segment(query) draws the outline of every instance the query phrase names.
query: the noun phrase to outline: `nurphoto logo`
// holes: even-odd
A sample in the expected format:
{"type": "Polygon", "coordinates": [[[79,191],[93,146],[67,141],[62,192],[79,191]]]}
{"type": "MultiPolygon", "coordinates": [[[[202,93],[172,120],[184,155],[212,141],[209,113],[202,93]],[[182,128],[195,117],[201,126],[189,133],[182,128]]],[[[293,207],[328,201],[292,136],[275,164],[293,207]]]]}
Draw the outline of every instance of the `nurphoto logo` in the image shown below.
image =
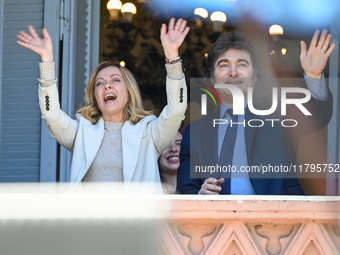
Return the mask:
{"type": "MultiPolygon", "coordinates": [[[[242,90],[238,86],[227,84],[215,84],[214,87],[198,81],[198,83],[205,86],[205,88],[200,87],[198,88],[206,93],[201,95],[201,115],[207,115],[207,94],[211,97],[217,107],[216,97],[222,106],[222,100],[215,88],[220,89],[228,89],[231,93],[233,100],[233,114],[240,115],[245,115],[244,106],[245,97],[242,90]]],[[[280,102],[281,116],[286,116],[287,112],[287,105],[295,105],[305,116],[312,115],[303,104],[307,103],[311,98],[311,94],[307,89],[294,87],[284,87],[280,89],[281,98],[280,102]],[[288,94],[300,94],[304,96],[300,98],[288,98],[288,94]]],[[[278,88],[274,87],[272,89],[272,103],[269,109],[262,110],[254,108],[253,93],[253,87],[247,88],[248,100],[248,108],[251,113],[258,116],[266,116],[272,114],[277,110],[278,104],[278,88]]],[[[297,120],[293,119],[251,119],[247,121],[233,123],[230,119],[230,125],[236,124],[245,126],[246,124],[251,127],[259,127],[263,126],[265,122],[271,123],[272,128],[278,122],[284,127],[294,127],[298,125],[297,120]]],[[[224,119],[213,119],[213,126],[219,125],[228,124],[228,120],[224,119]]]]}

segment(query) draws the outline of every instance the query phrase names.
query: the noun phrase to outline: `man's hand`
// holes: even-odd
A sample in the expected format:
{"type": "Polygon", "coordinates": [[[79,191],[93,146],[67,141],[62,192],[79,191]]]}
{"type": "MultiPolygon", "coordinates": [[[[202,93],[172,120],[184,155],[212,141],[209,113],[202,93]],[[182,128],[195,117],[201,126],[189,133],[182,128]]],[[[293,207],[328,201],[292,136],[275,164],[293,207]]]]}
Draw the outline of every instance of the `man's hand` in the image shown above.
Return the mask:
{"type": "Polygon", "coordinates": [[[190,29],[190,28],[186,26],[187,22],[188,21],[179,18],[175,24],[175,18],[171,18],[169,22],[168,28],[168,32],[167,30],[167,26],[164,24],[162,24],[161,31],[161,36],[160,36],[165,55],[166,58],[170,59],[178,57],[179,54],[178,51],[179,48],[183,42],[190,29]]]}
{"type": "Polygon", "coordinates": [[[302,68],[303,68],[305,73],[308,77],[317,79],[321,79],[323,71],[326,65],[328,59],[335,46],[334,42],[330,47],[331,34],[327,34],[327,30],[323,30],[323,31],[318,42],[318,38],[319,34],[319,30],[315,30],[310,46],[308,50],[305,42],[303,41],[300,42],[301,48],[300,60],[302,68]]]}
{"type": "Polygon", "coordinates": [[[221,185],[224,183],[225,179],[223,178],[217,179],[213,178],[209,178],[205,180],[201,187],[200,194],[205,195],[219,195],[219,192],[222,190],[221,185]]]}
{"type": "Polygon", "coordinates": [[[17,42],[18,44],[27,48],[35,52],[41,56],[41,61],[44,62],[53,62],[53,52],[52,41],[46,28],[43,28],[42,31],[43,38],[40,38],[33,26],[29,25],[28,28],[30,35],[23,31],[20,31],[16,38],[20,39],[17,42]]]}

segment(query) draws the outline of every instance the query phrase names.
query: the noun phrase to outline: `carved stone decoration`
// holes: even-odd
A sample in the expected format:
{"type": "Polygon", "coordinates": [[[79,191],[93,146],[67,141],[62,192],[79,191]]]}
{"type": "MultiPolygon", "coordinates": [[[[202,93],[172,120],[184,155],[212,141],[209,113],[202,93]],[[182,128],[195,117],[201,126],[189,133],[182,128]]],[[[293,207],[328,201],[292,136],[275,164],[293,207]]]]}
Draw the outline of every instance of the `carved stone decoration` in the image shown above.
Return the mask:
{"type": "Polygon", "coordinates": [[[279,254],[282,250],[282,246],[280,242],[281,237],[282,238],[287,237],[293,232],[294,226],[292,225],[256,225],[255,228],[255,232],[260,236],[264,238],[269,239],[268,240],[265,247],[266,252],[270,255],[275,255],[279,254]]]}
{"type": "Polygon", "coordinates": [[[181,235],[186,236],[190,238],[190,240],[188,243],[188,249],[192,254],[197,255],[201,253],[204,250],[205,246],[203,239],[203,237],[212,235],[216,230],[217,229],[217,225],[213,225],[203,224],[205,225],[193,224],[186,223],[184,224],[180,224],[176,227],[181,235]]]}
{"type": "Polygon", "coordinates": [[[329,235],[329,236],[328,240],[334,244],[339,252],[340,252],[340,227],[338,225],[330,224],[324,224],[324,227],[329,235]]]}
{"type": "Polygon", "coordinates": [[[338,226],[333,226],[332,229],[334,234],[338,237],[340,237],[340,227],[338,226]]]}
{"type": "Polygon", "coordinates": [[[330,201],[323,197],[310,200],[305,197],[297,198],[284,198],[288,200],[277,200],[273,197],[257,199],[245,197],[226,200],[220,196],[216,196],[215,200],[204,196],[181,196],[171,201],[173,202],[169,216],[164,222],[164,230],[160,236],[162,241],[160,250],[162,255],[191,255],[195,254],[204,255],[216,254],[227,255],[304,255],[340,255],[340,234],[338,212],[340,208],[340,198],[332,197],[330,201]]]}
{"type": "Polygon", "coordinates": [[[228,248],[228,250],[222,255],[244,255],[244,254],[236,243],[237,242],[233,241],[232,242],[228,248]]]}
{"type": "Polygon", "coordinates": [[[307,223],[302,225],[298,232],[285,251],[285,254],[310,254],[331,255],[336,255],[340,254],[340,250],[337,246],[338,241],[336,236],[333,232],[333,223],[327,224],[307,223]]]}
{"type": "Polygon", "coordinates": [[[321,255],[321,253],[316,246],[312,240],[308,245],[304,252],[303,251],[302,255],[321,255]]]}
{"type": "MultiPolygon", "coordinates": [[[[208,254],[239,255],[260,255],[264,254],[258,247],[256,242],[253,238],[251,233],[250,233],[248,228],[243,222],[237,221],[232,222],[224,222],[223,226],[216,236],[215,240],[211,244],[208,249],[204,250],[204,254],[208,254]]],[[[254,233],[256,236],[258,235],[254,233]]]]}

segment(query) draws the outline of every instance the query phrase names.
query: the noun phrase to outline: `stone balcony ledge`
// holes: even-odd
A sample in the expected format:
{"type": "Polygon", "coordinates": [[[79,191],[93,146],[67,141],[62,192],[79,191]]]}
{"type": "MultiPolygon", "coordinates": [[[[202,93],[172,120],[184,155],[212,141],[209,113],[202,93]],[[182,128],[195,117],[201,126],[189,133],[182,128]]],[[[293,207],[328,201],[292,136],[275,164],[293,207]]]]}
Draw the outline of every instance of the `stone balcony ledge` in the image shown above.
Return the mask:
{"type": "Polygon", "coordinates": [[[170,195],[162,197],[172,202],[169,211],[168,218],[177,219],[188,217],[193,218],[200,218],[219,219],[224,218],[233,220],[238,219],[258,220],[259,219],[271,221],[274,219],[283,219],[291,221],[300,221],[302,218],[304,221],[315,222],[329,220],[340,219],[340,197],[334,196],[230,196],[226,195],[222,196],[175,195],[170,195]]]}
{"type": "Polygon", "coordinates": [[[252,254],[286,255],[305,254],[340,254],[340,230],[339,226],[340,214],[340,197],[304,196],[205,196],[179,195],[177,196],[167,196],[171,203],[168,216],[164,225],[164,231],[162,235],[163,254],[222,254],[231,255],[252,254]]]}

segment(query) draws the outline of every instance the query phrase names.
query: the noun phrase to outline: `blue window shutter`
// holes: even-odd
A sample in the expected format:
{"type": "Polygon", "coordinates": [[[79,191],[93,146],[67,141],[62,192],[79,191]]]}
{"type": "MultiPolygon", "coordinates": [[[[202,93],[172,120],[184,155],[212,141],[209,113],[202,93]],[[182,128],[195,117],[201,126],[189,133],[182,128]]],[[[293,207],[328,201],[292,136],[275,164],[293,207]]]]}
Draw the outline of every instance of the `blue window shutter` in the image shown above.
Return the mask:
{"type": "Polygon", "coordinates": [[[40,180],[40,156],[41,124],[40,113],[37,90],[38,86],[37,78],[39,74],[38,63],[40,57],[36,54],[16,44],[16,35],[18,31],[26,29],[28,24],[32,24],[40,32],[43,25],[44,7],[44,0],[38,0],[22,1],[16,0],[5,0],[0,2],[0,15],[3,17],[0,22],[0,68],[0,141],[0,182],[35,182],[40,180]]]}
{"type": "MultiPolygon", "coordinates": [[[[0,122],[0,182],[31,182],[56,181],[57,156],[56,143],[47,130],[46,124],[41,118],[38,100],[38,89],[39,65],[40,57],[35,53],[16,44],[16,35],[21,30],[27,31],[27,25],[32,24],[40,35],[42,27],[47,27],[53,40],[55,57],[59,55],[59,36],[54,32],[59,30],[59,2],[44,0],[0,0],[0,122]]],[[[58,58],[55,58],[56,66],[58,67],[58,58]]]]}

